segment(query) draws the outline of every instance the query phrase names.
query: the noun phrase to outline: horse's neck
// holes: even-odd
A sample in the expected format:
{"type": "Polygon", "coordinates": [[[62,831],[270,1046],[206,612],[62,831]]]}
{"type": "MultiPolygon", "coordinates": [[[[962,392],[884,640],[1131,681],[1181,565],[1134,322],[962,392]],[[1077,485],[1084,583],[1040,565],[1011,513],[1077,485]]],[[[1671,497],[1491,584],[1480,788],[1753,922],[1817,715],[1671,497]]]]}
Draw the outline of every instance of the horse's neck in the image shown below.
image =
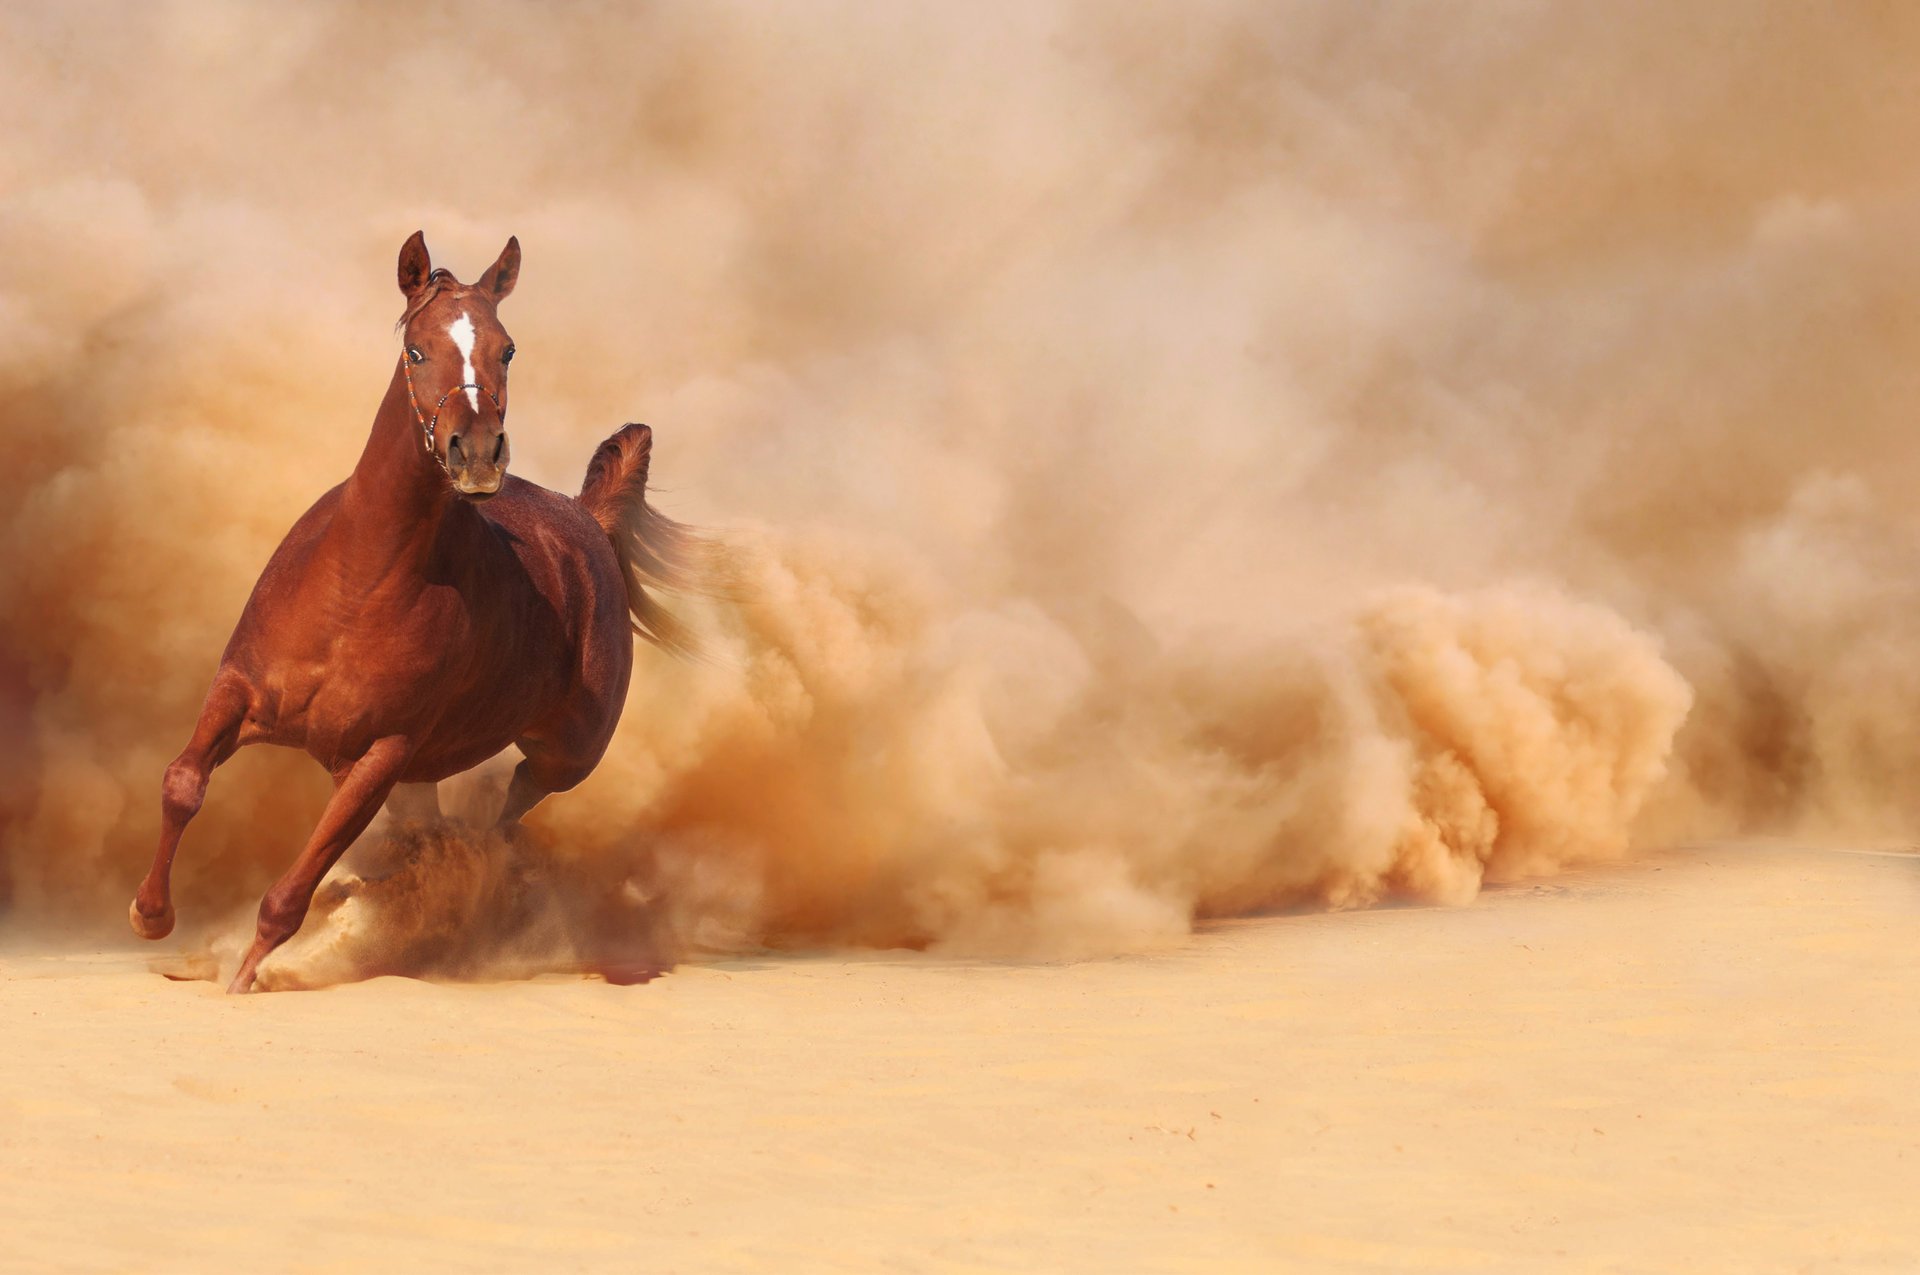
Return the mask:
{"type": "Polygon", "coordinates": [[[398,364],[356,468],[344,487],[333,525],[340,553],[347,570],[372,582],[424,572],[456,503],[445,474],[426,451],[422,431],[412,409],[402,368],[398,364]]]}

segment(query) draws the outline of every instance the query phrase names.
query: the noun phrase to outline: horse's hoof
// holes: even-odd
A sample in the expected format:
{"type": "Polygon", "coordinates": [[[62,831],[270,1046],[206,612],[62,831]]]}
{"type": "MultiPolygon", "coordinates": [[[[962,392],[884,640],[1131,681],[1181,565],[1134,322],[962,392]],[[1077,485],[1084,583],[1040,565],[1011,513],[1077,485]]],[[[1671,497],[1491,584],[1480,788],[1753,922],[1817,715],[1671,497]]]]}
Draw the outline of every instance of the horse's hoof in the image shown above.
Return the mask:
{"type": "Polygon", "coordinates": [[[150,915],[142,911],[140,903],[137,897],[129,906],[129,921],[135,934],[146,940],[159,940],[171,933],[175,924],[175,912],[171,903],[165,904],[159,913],[150,915]]]}

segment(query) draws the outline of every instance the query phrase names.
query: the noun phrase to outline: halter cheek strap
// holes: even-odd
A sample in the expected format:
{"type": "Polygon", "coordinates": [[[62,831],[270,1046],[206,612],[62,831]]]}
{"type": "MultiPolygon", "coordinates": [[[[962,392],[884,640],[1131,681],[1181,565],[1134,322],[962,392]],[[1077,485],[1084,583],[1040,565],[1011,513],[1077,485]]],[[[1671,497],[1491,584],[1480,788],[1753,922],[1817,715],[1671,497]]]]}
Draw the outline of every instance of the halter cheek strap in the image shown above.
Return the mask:
{"type": "Polygon", "coordinates": [[[503,425],[505,412],[494,392],[485,386],[471,382],[455,385],[440,397],[430,418],[420,408],[411,377],[411,356],[403,349],[402,364],[411,408],[421,429],[426,452],[452,481],[451,470],[437,447],[436,436],[438,418],[447,400],[462,389],[473,388],[485,392],[494,405],[503,425]]]}

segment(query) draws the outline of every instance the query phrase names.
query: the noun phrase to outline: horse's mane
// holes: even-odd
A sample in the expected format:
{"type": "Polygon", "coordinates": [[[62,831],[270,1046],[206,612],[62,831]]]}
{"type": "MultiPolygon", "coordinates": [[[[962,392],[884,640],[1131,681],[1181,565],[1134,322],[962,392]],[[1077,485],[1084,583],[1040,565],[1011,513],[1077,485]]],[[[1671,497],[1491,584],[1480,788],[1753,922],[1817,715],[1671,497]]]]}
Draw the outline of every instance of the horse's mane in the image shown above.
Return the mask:
{"type": "Polygon", "coordinates": [[[426,283],[410,301],[408,307],[396,323],[395,331],[404,331],[407,324],[450,284],[457,288],[462,286],[452,272],[444,268],[435,268],[431,272],[426,283]]]}

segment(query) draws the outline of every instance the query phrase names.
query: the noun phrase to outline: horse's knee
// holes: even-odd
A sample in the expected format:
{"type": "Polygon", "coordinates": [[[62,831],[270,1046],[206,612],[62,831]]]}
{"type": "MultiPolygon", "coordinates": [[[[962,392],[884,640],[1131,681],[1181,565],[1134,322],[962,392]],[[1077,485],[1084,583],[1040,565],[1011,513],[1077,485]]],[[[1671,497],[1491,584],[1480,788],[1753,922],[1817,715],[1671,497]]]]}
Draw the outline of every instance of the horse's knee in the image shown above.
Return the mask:
{"type": "Polygon", "coordinates": [[[182,757],[171,763],[164,772],[162,786],[162,799],[164,812],[170,819],[181,822],[191,819],[200,809],[204,800],[209,778],[206,768],[182,757]]]}

